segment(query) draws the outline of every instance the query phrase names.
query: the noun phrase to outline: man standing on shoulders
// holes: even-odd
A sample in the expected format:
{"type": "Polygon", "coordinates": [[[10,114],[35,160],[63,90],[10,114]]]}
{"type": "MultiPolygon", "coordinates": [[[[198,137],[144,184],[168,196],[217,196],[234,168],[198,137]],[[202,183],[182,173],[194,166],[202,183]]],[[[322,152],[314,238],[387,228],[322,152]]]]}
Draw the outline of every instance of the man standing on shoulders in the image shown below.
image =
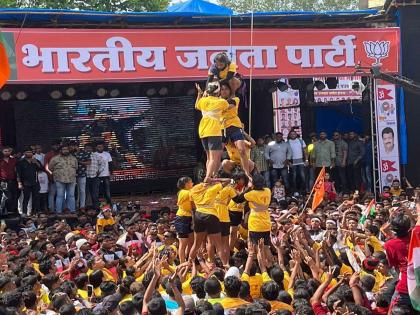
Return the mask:
{"type": "Polygon", "coordinates": [[[313,158],[315,165],[315,175],[318,176],[323,166],[326,168],[326,172],[330,172],[330,168],[331,169],[335,167],[335,161],[336,155],[334,142],[328,140],[326,132],[322,131],[319,135],[319,140],[314,144],[313,158]]]}
{"type": "Polygon", "coordinates": [[[86,170],[87,166],[91,164],[90,153],[87,152],[79,148],[77,143],[74,147],[74,154],[77,159],[78,163],[77,176],[78,198],[79,204],[79,208],[85,209],[86,205],[86,183],[87,179],[86,174],[86,170]]]}
{"type": "Polygon", "coordinates": [[[63,209],[64,199],[66,196],[67,206],[71,212],[75,212],[76,208],[75,203],[75,197],[76,175],[78,164],[76,157],[70,154],[70,151],[68,145],[62,145],[60,149],[60,154],[52,158],[49,164],[49,170],[51,171],[54,180],[56,184],[57,193],[56,204],[56,209],[57,213],[61,213],[63,209]]]}
{"type": "Polygon", "coordinates": [[[51,151],[50,151],[45,155],[44,160],[44,165],[48,175],[49,185],[48,207],[50,211],[54,211],[55,209],[55,202],[56,188],[51,171],[49,169],[49,164],[52,158],[57,155],[59,154],[59,148],[61,144],[61,140],[54,140],[51,144],[51,151]]]}
{"type": "Polygon", "coordinates": [[[105,167],[105,162],[102,158],[97,152],[93,152],[93,144],[85,144],[85,153],[89,154],[90,164],[86,166],[86,184],[87,190],[91,198],[92,208],[99,211],[99,189],[100,181],[98,175],[104,171],[105,167]]]}
{"type": "Polygon", "coordinates": [[[348,190],[347,184],[346,171],[347,160],[348,150],[348,146],[347,142],[343,140],[341,135],[337,130],[333,135],[333,140],[335,145],[336,159],[336,167],[333,172],[333,178],[336,184],[335,185],[339,192],[343,192],[348,190]]]}
{"type": "Polygon", "coordinates": [[[32,194],[32,210],[35,214],[39,209],[39,191],[40,187],[37,178],[37,173],[42,167],[39,161],[33,157],[33,153],[31,148],[28,148],[24,153],[24,158],[18,162],[16,167],[17,175],[18,186],[23,192],[22,216],[28,216],[28,206],[29,200],[32,194]]]}
{"type": "Polygon", "coordinates": [[[360,190],[361,184],[361,171],[362,159],[365,153],[365,148],[363,142],[359,140],[358,135],[354,132],[350,132],[349,135],[348,149],[347,172],[348,177],[349,181],[349,188],[353,191],[360,190]]]}
{"type": "Polygon", "coordinates": [[[267,187],[270,187],[270,174],[268,165],[267,161],[265,157],[265,150],[266,146],[263,138],[258,138],[257,141],[257,145],[251,149],[251,159],[255,164],[257,168],[257,169],[264,178],[267,187]]]}
{"type": "Polygon", "coordinates": [[[304,192],[306,189],[305,170],[305,166],[308,166],[308,154],[305,149],[306,149],[306,145],[304,141],[298,137],[296,131],[291,131],[289,134],[289,138],[288,142],[291,148],[292,152],[292,164],[293,162],[292,171],[293,184],[295,192],[299,190],[297,179],[299,177],[301,187],[300,192],[304,192]]]}
{"type": "Polygon", "coordinates": [[[267,146],[265,150],[265,156],[271,168],[271,180],[272,186],[280,177],[282,177],[286,190],[289,193],[290,188],[288,174],[288,166],[291,165],[292,153],[289,143],[284,142],[283,135],[280,131],[275,134],[275,141],[270,142],[267,146]]]}
{"type": "Polygon", "coordinates": [[[112,158],[109,152],[105,151],[104,150],[104,143],[98,143],[96,149],[98,155],[102,158],[105,163],[105,165],[104,169],[100,172],[99,176],[100,184],[102,184],[104,195],[107,202],[107,204],[112,205],[111,195],[110,188],[110,176],[112,173],[112,158]]]}
{"type": "Polygon", "coordinates": [[[12,152],[12,148],[8,147],[4,147],[2,150],[2,155],[0,159],[0,213],[4,214],[16,212],[17,207],[18,189],[16,177],[16,168],[17,160],[11,156],[12,152]]]}

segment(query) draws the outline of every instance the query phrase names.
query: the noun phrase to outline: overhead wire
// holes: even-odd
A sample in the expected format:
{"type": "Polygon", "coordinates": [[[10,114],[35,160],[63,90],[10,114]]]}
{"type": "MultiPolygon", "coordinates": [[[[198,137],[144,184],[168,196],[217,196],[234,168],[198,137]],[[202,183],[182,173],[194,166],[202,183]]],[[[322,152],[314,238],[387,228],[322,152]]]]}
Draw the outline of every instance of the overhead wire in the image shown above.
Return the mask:
{"type": "Polygon", "coordinates": [[[250,32],[251,58],[250,66],[249,87],[249,107],[248,128],[248,133],[251,137],[252,135],[252,96],[253,78],[254,56],[253,38],[254,28],[254,0],[251,0],[251,23],[250,32]]]}

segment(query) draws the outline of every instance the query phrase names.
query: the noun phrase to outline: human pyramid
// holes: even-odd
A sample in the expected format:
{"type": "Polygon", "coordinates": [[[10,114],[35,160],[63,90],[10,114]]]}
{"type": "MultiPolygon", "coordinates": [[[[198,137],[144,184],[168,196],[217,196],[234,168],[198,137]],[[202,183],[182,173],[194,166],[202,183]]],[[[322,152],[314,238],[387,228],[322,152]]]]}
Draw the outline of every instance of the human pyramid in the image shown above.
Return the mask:
{"type": "Polygon", "coordinates": [[[179,180],[178,210],[175,224],[180,242],[180,261],[184,262],[187,257],[192,260],[196,259],[197,252],[203,245],[207,237],[207,249],[210,261],[214,261],[214,254],[217,253],[224,265],[228,265],[230,253],[234,249],[238,232],[240,226],[249,233],[249,237],[256,246],[261,238],[265,245],[269,246],[271,225],[268,208],[271,200],[271,190],[265,187],[264,178],[256,172],[255,164],[250,160],[250,150],[256,143],[243,129],[243,125],[238,115],[239,98],[234,94],[241,83],[236,72],[236,65],[230,61],[226,53],[218,53],[214,59],[214,63],[209,70],[209,75],[204,93],[196,83],[198,94],[195,106],[202,114],[198,133],[207,156],[206,175],[203,182],[194,186],[190,178],[184,177],[179,180]],[[228,151],[229,159],[221,161],[224,147],[228,151]],[[250,211],[245,214],[245,202],[249,207],[250,211]]]}

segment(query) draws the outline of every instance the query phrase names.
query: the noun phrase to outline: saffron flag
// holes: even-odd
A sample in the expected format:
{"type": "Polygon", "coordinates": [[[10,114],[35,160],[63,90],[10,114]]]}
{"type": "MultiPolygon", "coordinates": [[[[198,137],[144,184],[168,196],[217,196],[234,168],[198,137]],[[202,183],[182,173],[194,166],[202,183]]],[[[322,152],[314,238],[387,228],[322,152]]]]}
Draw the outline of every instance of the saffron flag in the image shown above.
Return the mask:
{"type": "Polygon", "coordinates": [[[362,215],[362,216],[359,221],[360,224],[363,224],[366,220],[368,216],[374,216],[376,211],[376,203],[375,199],[372,199],[368,205],[365,209],[362,215]]]}
{"type": "Polygon", "coordinates": [[[2,37],[0,31],[0,88],[4,87],[3,86],[8,80],[10,76],[11,72],[6,49],[4,45],[2,37]]]}
{"type": "Polygon", "coordinates": [[[324,197],[325,191],[324,185],[325,177],[325,167],[323,167],[317,178],[313,188],[314,192],[314,195],[312,205],[312,211],[315,212],[315,210],[322,202],[324,197]]]}
{"type": "Polygon", "coordinates": [[[412,305],[415,310],[420,311],[420,226],[416,226],[413,230],[411,236],[408,255],[407,281],[408,289],[411,302],[412,305]]]}

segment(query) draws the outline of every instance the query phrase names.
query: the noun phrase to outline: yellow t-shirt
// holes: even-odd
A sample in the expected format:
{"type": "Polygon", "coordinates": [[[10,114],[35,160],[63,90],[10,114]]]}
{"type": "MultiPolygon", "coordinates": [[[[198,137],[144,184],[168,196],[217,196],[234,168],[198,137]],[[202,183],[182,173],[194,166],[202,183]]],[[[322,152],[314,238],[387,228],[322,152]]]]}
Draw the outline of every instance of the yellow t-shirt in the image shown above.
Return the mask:
{"type": "Polygon", "coordinates": [[[107,219],[102,217],[98,217],[96,225],[96,230],[97,234],[102,233],[104,229],[104,227],[110,225],[114,225],[115,223],[115,221],[113,217],[107,219]]]}
{"type": "Polygon", "coordinates": [[[379,292],[382,287],[388,280],[394,278],[391,276],[386,276],[379,272],[380,271],[375,270],[374,272],[375,276],[375,285],[372,291],[375,293],[379,292]]]}
{"type": "Polygon", "coordinates": [[[349,266],[345,264],[342,264],[340,270],[340,275],[351,274],[349,275],[353,274],[353,269],[349,266]]]}
{"type": "Polygon", "coordinates": [[[248,238],[248,230],[241,224],[240,223],[238,230],[238,232],[240,236],[243,240],[247,240],[248,238]]]}
{"type": "Polygon", "coordinates": [[[209,97],[204,97],[199,100],[196,106],[197,109],[201,111],[203,116],[200,122],[199,127],[199,137],[203,138],[215,136],[216,137],[222,136],[222,123],[221,125],[223,111],[227,110],[229,106],[228,102],[224,99],[212,96],[207,96],[209,97]]]}
{"type": "Polygon", "coordinates": [[[251,303],[239,298],[234,298],[224,297],[220,302],[223,307],[225,310],[226,311],[228,309],[235,309],[243,305],[247,305],[251,303]]]}
{"type": "Polygon", "coordinates": [[[396,189],[392,188],[390,190],[391,195],[395,197],[399,197],[401,193],[403,190],[400,188],[396,189]]]}
{"type": "Polygon", "coordinates": [[[242,274],[241,279],[243,281],[249,282],[248,283],[250,287],[250,294],[253,299],[260,298],[261,296],[261,288],[263,284],[263,283],[271,281],[271,279],[266,271],[262,274],[258,274],[260,273],[255,274],[255,276],[249,276],[248,274],[244,273],[242,274]]]}
{"type": "Polygon", "coordinates": [[[245,199],[249,202],[249,206],[251,210],[249,217],[248,224],[248,230],[252,232],[267,232],[271,231],[271,224],[270,215],[268,209],[271,199],[271,191],[267,187],[262,190],[253,190],[249,192],[244,195],[245,199]]]}
{"type": "MultiPolygon", "coordinates": [[[[225,147],[229,156],[230,160],[237,164],[241,165],[241,160],[239,151],[236,147],[234,143],[230,142],[228,142],[225,147]]],[[[246,155],[248,159],[249,161],[250,159],[251,147],[248,141],[245,142],[246,150],[246,155]]]]}
{"type": "Polygon", "coordinates": [[[293,312],[293,307],[283,302],[277,301],[267,301],[269,302],[271,306],[271,310],[289,310],[291,312],[293,312]]]}
{"type": "Polygon", "coordinates": [[[178,192],[178,199],[177,204],[179,208],[176,214],[178,216],[182,216],[191,217],[192,215],[192,202],[190,194],[190,191],[188,190],[183,189],[178,192]]]}
{"type": "MultiPolygon", "coordinates": [[[[217,75],[218,79],[225,79],[227,76],[228,72],[235,72],[236,74],[237,69],[237,65],[233,62],[229,62],[231,63],[222,70],[217,69],[217,75]]],[[[209,70],[208,75],[214,75],[216,74],[211,71],[215,67],[211,67],[209,70]]]]}
{"type": "Polygon", "coordinates": [[[89,296],[88,298],[88,291],[86,290],[78,289],[77,292],[78,296],[84,300],[88,300],[89,296]]]}
{"type": "Polygon", "coordinates": [[[238,97],[235,97],[231,99],[234,101],[236,105],[234,106],[231,105],[228,109],[223,112],[223,128],[227,128],[233,126],[240,128],[242,128],[242,123],[239,117],[238,116],[238,109],[239,103],[240,101],[238,97]]]}
{"type": "MultiPolygon", "coordinates": [[[[103,273],[105,279],[103,280],[106,281],[111,281],[115,282],[118,280],[116,279],[115,279],[112,273],[106,268],[102,268],[101,270],[103,273]]],[[[86,273],[88,276],[93,273],[94,270],[90,269],[86,273]]]]}
{"type": "Polygon", "coordinates": [[[368,239],[368,245],[372,246],[374,250],[374,252],[383,252],[384,250],[382,243],[379,240],[376,236],[370,236],[368,239]]]}
{"type": "Polygon", "coordinates": [[[215,203],[215,206],[217,210],[220,222],[230,222],[228,207],[228,203],[230,202],[231,198],[235,197],[237,194],[235,189],[230,185],[228,185],[221,190],[217,196],[215,203]]]}
{"type": "Polygon", "coordinates": [[[244,203],[240,203],[238,204],[232,200],[229,202],[228,209],[229,211],[238,212],[244,212],[245,202],[244,203]]]}
{"type": "Polygon", "coordinates": [[[215,200],[217,195],[223,188],[222,184],[219,183],[211,186],[207,184],[207,186],[201,183],[194,186],[191,190],[191,197],[196,206],[196,211],[204,214],[208,214],[218,216],[217,210],[215,206],[215,200]]]}

